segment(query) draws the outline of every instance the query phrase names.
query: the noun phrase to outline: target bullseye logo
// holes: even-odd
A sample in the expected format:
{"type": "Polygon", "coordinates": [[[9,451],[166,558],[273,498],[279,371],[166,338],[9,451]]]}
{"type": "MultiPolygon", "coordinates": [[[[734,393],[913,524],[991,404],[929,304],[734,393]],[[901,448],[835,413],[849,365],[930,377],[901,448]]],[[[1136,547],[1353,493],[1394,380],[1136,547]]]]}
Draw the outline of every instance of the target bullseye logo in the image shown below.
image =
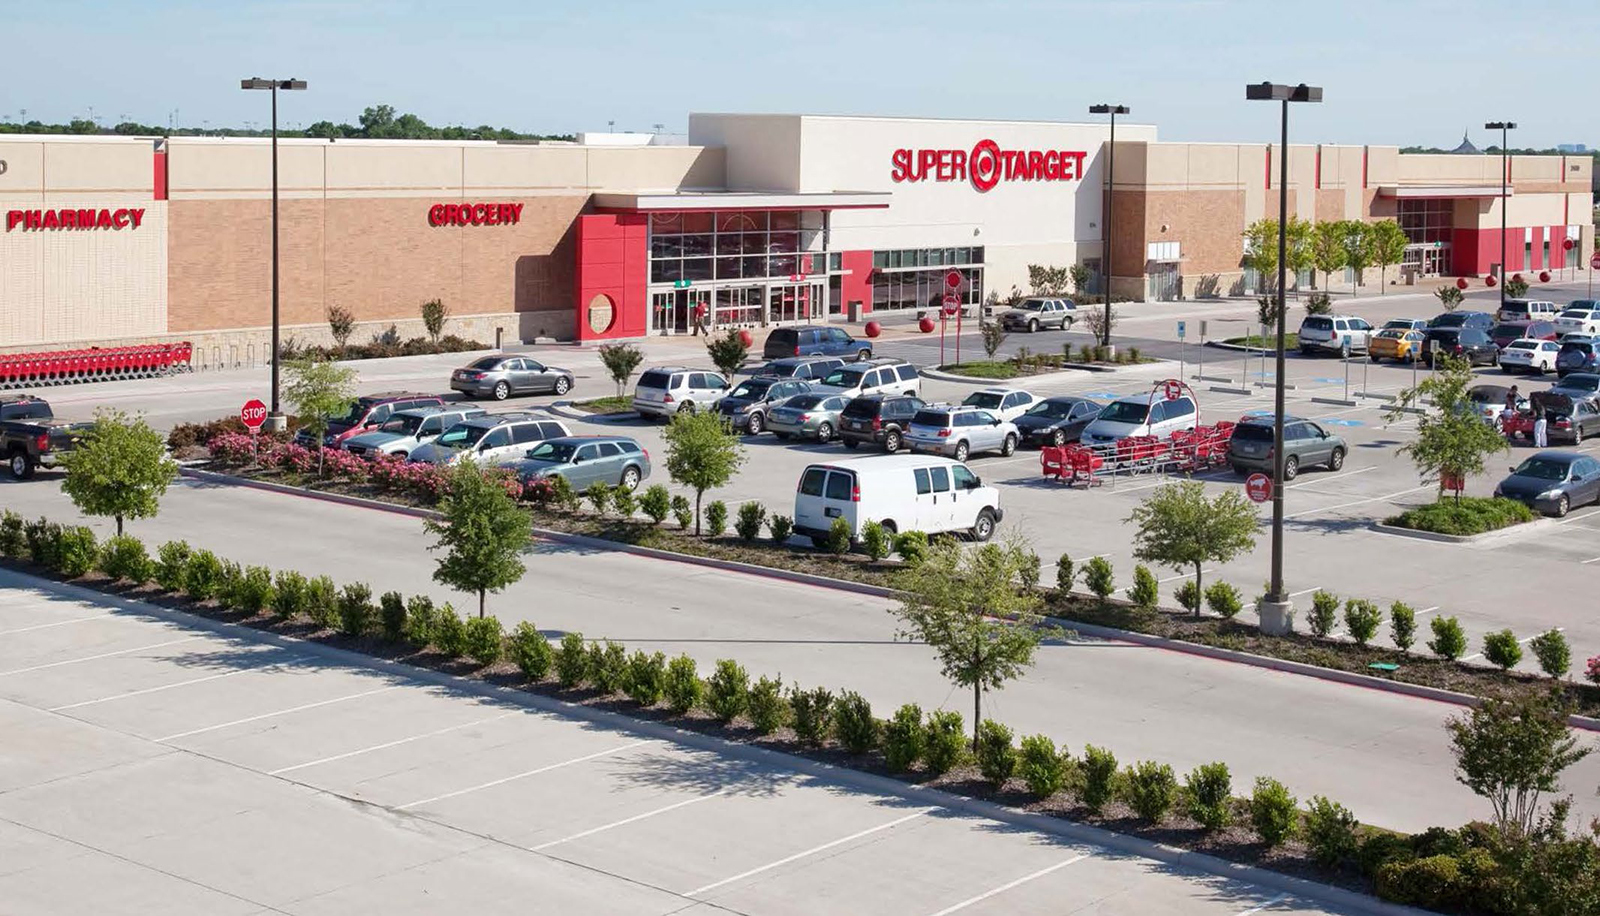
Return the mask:
{"type": "Polygon", "coordinates": [[[982,139],[974,146],[969,157],[969,174],[972,185],[980,192],[987,192],[998,184],[1002,169],[1001,153],[997,143],[989,139],[982,139]]]}

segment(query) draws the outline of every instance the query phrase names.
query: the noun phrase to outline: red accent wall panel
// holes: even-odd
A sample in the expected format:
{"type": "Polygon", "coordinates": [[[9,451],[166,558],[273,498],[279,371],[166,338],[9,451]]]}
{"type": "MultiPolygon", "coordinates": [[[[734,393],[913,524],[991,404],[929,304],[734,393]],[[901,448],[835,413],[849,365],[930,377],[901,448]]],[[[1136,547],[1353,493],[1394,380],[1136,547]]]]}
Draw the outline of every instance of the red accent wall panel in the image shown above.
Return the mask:
{"type": "Polygon", "coordinates": [[[1322,189],[1322,145],[1318,144],[1315,151],[1314,189],[1322,189]]]}
{"type": "Polygon", "coordinates": [[[1542,227],[1531,227],[1532,238],[1530,259],[1531,263],[1525,265],[1524,269],[1531,270],[1538,270],[1543,268],[1543,243],[1546,236],[1546,229],[1542,227]]]}
{"type": "Polygon", "coordinates": [[[841,251],[841,268],[850,272],[843,277],[841,283],[841,307],[847,309],[849,302],[857,300],[863,302],[863,311],[868,313],[872,312],[872,290],[873,252],[869,250],[841,251]]]}
{"type": "Polygon", "coordinates": [[[153,200],[168,200],[168,190],[167,154],[163,151],[156,151],[153,155],[153,200]]]}
{"type": "Polygon", "coordinates": [[[1480,276],[1487,271],[1489,262],[1482,260],[1482,240],[1487,234],[1471,228],[1454,228],[1452,232],[1452,271],[1459,276],[1480,276]]]}
{"type": "Polygon", "coordinates": [[[1547,236],[1550,240],[1550,257],[1546,269],[1557,270],[1566,268],[1567,253],[1564,247],[1564,241],[1566,237],[1566,226],[1551,226],[1546,229],[1547,236]]]}
{"type": "Polygon", "coordinates": [[[645,336],[648,329],[647,271],[648,263],[646,215],[631,213],[582,214],[578,219],[575,281],[577,337],[581,341],[645,336]],[[614,320],[604,331],[594,331],[589,321],[589,304],[598,295],[608,296],[614,306],[614,320]]]}

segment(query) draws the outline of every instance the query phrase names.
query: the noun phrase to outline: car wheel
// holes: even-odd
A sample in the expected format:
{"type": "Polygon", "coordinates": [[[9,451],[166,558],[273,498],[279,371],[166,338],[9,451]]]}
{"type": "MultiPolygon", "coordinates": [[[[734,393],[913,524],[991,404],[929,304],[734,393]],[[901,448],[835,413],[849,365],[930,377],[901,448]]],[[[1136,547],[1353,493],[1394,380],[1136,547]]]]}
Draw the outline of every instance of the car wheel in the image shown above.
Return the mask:
{"type": "Polygon", "coordinates": [[[563,375],[556,380],[553,390],[556,395],[565,395],[571,389],[572,385],[571,381],[563,375]]]}
{"type": "Polygon", "coordinates": [[[1341,448],[1335,448],[1331,454],[1328,466],[1331,471],[1338,471],[1342,468],[1345,457],[1345,451],[1341,448]]]}
{"type": "Polygon", "coordinates": [[[1030,334],[1038,332],[1039,328],[1039,322],[1035,319],[1030,319],[1028,323],[1027,330],[1030,334]]]}
{"type": "Polygon", "coordinates": [[[895,453],[900,450],[902,443],[902,439],[901,434],[897,431],[891,430],[885,435],[884,445],[885,451],[891,453],[895,453]]]}
{"type": "Polygon", "coordinates": [[[898,533],[897,525],[893,520],[885,519],[880,524],[886,533],[892,536],[898,533]]]}
{"type": "Polygon", "coordinates": [[[631,491],[639,485],[642,476],[639,468],[631,465],[624,469],[619,486],[631,491]]]}
{"type": "Polygon", "coordinates": [[[956,445],[953,457],[957,461],[962,462],[966,461],[970,452],[969,444],[965,441],[961,441],[956,445]]]}
{"type": "Polygon", "coordinates": [[[1061,329],[1063,331],[1068,331],[1073,326],[1075,318],[1069,317],[1063,318],[1061,329]]]}
{"type": "Polygon", "coordinates": [[[764,418],[761,413],[755,412],[750,415],[747,422],[748,433],[751,435],[759,435],[764,429],[764,418]]]}
{"type": "Polygon", "coordinates": [[[855,450],[858,446],[859,443],[855,440],[849,439],[842,439],[841,441],[845,448],[851,450],[855,450]]]}
{"type": "Polygon", "coordinates": [[[394,457],[402,461],[406,459],[408,455],[408,453],[404,451],[399,451],[392,453],[394,457]]]}
{"type": "Polygon", "coordinates": [[[25,480],[34,476],[35,468],[34,462],[26,452],[20,450],[13,453],[8,462],[9,471],[13,478],[19,480],[25,480]]]}
{"type": "Polygon", "coordinates": [[[1564,517],[1568,514],[1570,507],[1569,497],[1563,493],[1557,500],[1553,513],[1554,517],[1564,517]]]}
{"type": "Polygon", "coordinates": [[[1001,452],[1002,456],[1009,457],[1015,453],[1017,445],[1016,437],[1012,435],[1007,435],[1003,442],[1001,452]]]}
{"type": "Polygon", "coordinates": [[[973,541],[986,542],[992,538],[995,530],[995,519],[993,513],[988,509],[983,509],[979,513],[971,530],[973,541]]]}
{"type": "Polygon", "coordinates": [[[816,434],[818,442],[822,443],[826,443],[831,441],[833,437],[833,428],[831,424],[827,422],[823,422],[818,426],[816,434]]]}
{"type": "Polygon", "coordinates": [[[1285,481],[1293,480],[1297,476],[1299,460],[1297,456],[1291,455],[1285,458],[1283,474],[1285,481]]]}
{"type": "Polygon", "coordinates": [[[495,400],[503,401],[510,395],[510,387],[507,382],[502,381],[495,384],[492,394],[495,400]]]}
{"type": "Polygon", "coordinates": [[[872,350],[864,348],[858,351],[856,355],[856,361],[865,361],[872,358],[872,350]]]}
{"type": "Polygon", "coordinates": [[[692,414],[696,412],[696,407],[693,401],[686,401],[679,407],[677,412],[681,414],[692,414]]]}
{"type": "Polygon", "coordinates": [[[1065,431],[1061,429],[1056,429],[1051,434],[1050,443],[1057,448],[1066,445],[1067,437],[1065,431]]]}
{"type": "Polygon", "coordinates": [[[1371,363],[1381,363],[1381,357],[1376,354],[1369,353],[1369,359],[1371,363]]]}

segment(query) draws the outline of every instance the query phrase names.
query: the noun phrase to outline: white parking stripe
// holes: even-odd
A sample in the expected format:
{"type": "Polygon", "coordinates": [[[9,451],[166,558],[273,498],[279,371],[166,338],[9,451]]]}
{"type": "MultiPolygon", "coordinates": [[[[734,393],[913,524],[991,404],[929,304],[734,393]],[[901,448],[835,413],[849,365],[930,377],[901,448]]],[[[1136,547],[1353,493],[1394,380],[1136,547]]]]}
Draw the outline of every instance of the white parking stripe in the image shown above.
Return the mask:
{"type": "Polygon", "coordinates": [[[1292,598],[1301,596],[1315,592],[1319,590],[1321,586],[1317,586],[1290,593],[1286,597],[1292,598]]]}
{"type": "Polygon", "coordinates": [[[207,682],[253,672],[270,671],[281,664],[287,664],[305,656],[293,656],[291,658],[254,668],[240,668],[221,673],[204,676],[154,687],[131,691],[90,700],[81,701],[51,708],[50,712],[58,712],[108,702],[156,693],[189,685],[207,682]]]}
{"type": "Polygon", "coordinates": [[[648,740],[640,740],[568,760],[547,765],[474,786],[396,806],[396,810],[404,810],[447,799],[507,783],[512,781],[595,759],[620,753],[652,742],[648,740]]]}
{"type": "Polygon", "coordinates": [[[226,722],[194,729],[156,739],[159,742],[166,742],[224,728],[329,705],[401,688],[407,685],[391,685],[357,693],[315,702],[226,722]]]}
{"type": "Polygon", "coordinates": [[[279,775],[301,769],[337,761],[444,734],[461,729],[483,724],[519,714],[522,710],[513,710],[484,718],[439,729],[433,731],[317,759],[269,771],[267,775],[279,775]]]}
{"type": "Polygon", "coordinates": [[[1321,484],[1372,471],[1377,469],[1376,465],[1327,476],[1321,476],[1306,480],[1302,482],[1286,486],[1284,490],[1293,490],[1311,484],[1321,484]]]}
{"type": "Polygon", "coordinates": [[[1580,565],[1585,565],[1597,562],[1600,562],[1600,556],[1598,556],[1593,558],[1581,561],[1580,560],[1580,565]]]}
{"type": "Polygon", "coordinates": [[[683,896],[695,897],[715,889],[770,870],[843,844],[896,826],[940,809],[936,807],[928,807],[899,818],[811,848],[784,858],[687,892],[683,896]]]}
{"type": "Polygon", "coordinates": [[[107,614],[99,614],[80,618],[35,625],[0,631],[0,636],[6,636],[80,623],[101,620],[113,620],[118,619],[131,620],[135,618],[120,618],[115,615],[107,614]]]}
{"type": "Polygon", "coordinates": [[[1416,611],[1416,616],[1421,616],[1439,610],[1441,606],[1434,606],[1416,611]]]}
{"type": "Polygon", "coordinates": [[[1287,514],[1283,517],[1287,519],[1306,515],[1332,511],[1377,501],[1384,501],[1419,490],[1435,488],[1435,484],[1425,484],[1388,494],[1349,502],[1332,506],[1310,509],[1299,512],[1287,514]]]}
{"type": "Polygon", "coordinates": [[[931,916],[948,916],[972,905],[1028,882],[1047,875],[1067,866],[1090,857],[1088,854],[1081,854],[1047,867],[975,896],[939,911],[931,916]]]}
{"type": "Polygon", "coordinates": [[[197,635],[133,648],[105,653],[0,672],[0,677],[42,670],[145,651],[210,637],[197,635]]]}
{"type": "Polygon", "coordinates": [[[1285,892],[1274,897],[1260,905],[1243,911],[1235,916],[1252,916],[1266,909],[1286,900],[1290,899],[1290,895],[1285,892]]]}
{"type": "MultiPolygon", "coordinates": [[[[1188,579],[1192,579],[1194,573],[1190,572],[1186,572],[1164,578],[1158,580],[1158,584],[1164,584],[1173,581],[1188,579]]],[[[1208,575],[1216,571],[1212,569],[1202,569],[1202,575],[1208,575]]]]}
{"type": "Polygon", "coordinates": [[[592,828],[570,836],[548,842],[532,847],[530,851],[538,852],[554,846],[574,841],[611,829],[639,821],[674,810],[726,795],[731,790],[724,788],[708,794],[684,800],[650,811],[617,821],[592,828]]]}

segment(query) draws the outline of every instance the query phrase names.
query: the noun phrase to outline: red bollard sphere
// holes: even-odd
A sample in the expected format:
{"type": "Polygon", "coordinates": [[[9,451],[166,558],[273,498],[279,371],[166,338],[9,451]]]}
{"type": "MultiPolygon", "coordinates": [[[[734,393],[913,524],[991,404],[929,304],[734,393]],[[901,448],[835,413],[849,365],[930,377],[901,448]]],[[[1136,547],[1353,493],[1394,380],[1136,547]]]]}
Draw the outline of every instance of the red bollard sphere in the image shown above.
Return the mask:
{"type": "Polygon", "coordinates": [[[748,329],[741,329],[738,336],[740,340],[745,347],[749,347],[753,345],[753,336],[748,329]]]}
{"type": "Polygon", "coordinates": [[[1550,278],[1550,273],[1547,271],[1541,271],[1539,275],[1538,274],[1540,283],[1545,283],[1549,282],[1550,278]]]}
{"type": "Polygon", "coordinates": [[[876,338],[880,336],[881,332],[881,325],[875,320],[866,322],[864,328],[865,335],[869,338],[876,338]]]}
{"type": "Polygon", "coordinates": [[[1464,278],[1459,278],[1456,282],[1457,288],[1463,290],[1467,289],[1469,285],[1468,281],[1464,278]]]}
{"type": "Polygon", "coordinates": [[[919,321],[918,325],[921,332],[926,333],[931,333],[935,327],[935,323],[931,317],[923,316],[919,321]]]}
{"type": "Polygon", "coordinates": [[[1486,287],[1494,287],[1497,281],[1493,274],[1485,276],[1484,280],[1486,287]]]}
{"type": "Polygon", "coordinates": [[[1513,280],[1519,282],[1523,282],[1524,279],[1522,274],[1519,272],[1513,274],[1513,280]]]}

